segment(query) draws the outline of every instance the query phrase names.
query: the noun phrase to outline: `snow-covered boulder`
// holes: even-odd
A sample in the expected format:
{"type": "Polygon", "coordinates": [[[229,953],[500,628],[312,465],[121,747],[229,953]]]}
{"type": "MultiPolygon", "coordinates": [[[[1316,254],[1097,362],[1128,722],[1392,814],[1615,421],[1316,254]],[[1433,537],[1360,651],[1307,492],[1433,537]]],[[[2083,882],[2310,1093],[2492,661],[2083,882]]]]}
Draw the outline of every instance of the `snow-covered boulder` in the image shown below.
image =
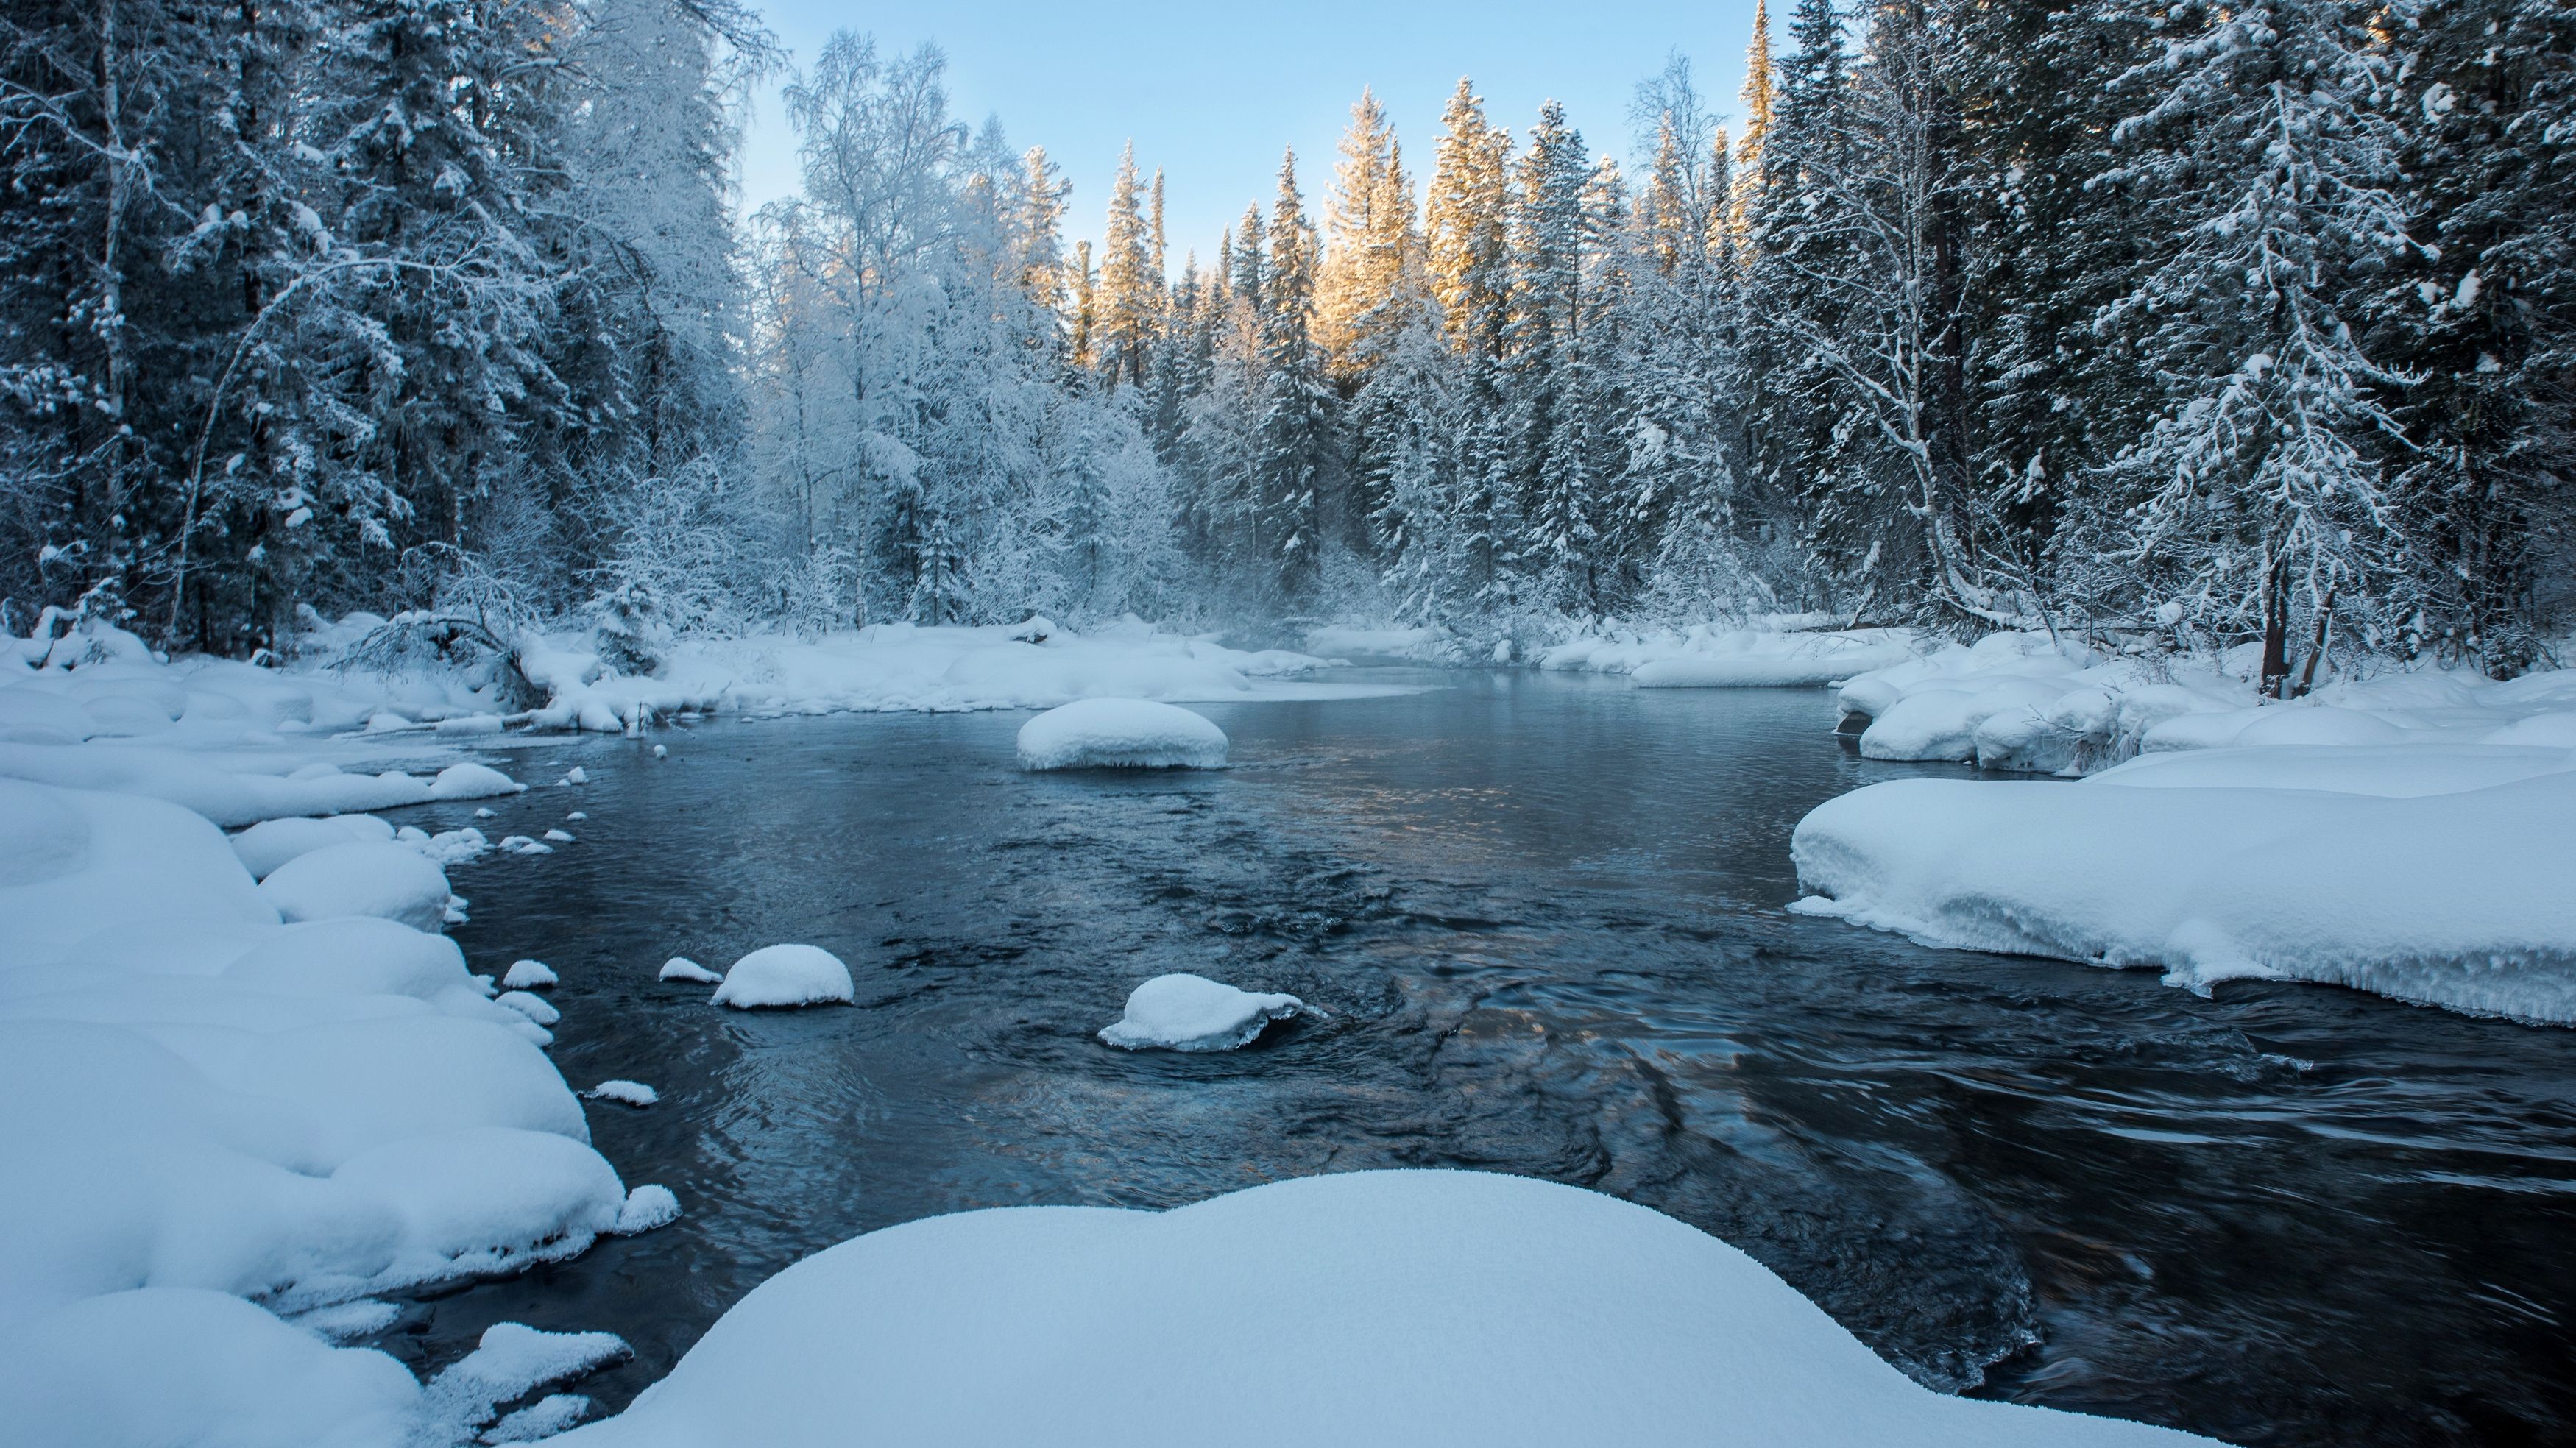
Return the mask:
{"type": "Polygon", "coordinates": [[[1031,770],[1113,767],[1126,768],[1222,768],[1227,762],[1229,742],[1221,728],[1194,712],[1146,699],[1080,699],[1029,719],[1018,733],[1017,754],[1020,767],[1031,770]]]}
{"type": "Polygon", "coordinates": [[[285,921],[293,922],[366,915],[394,921],[422,931],[437,932],[445,923],[451,891],[443,871],[417,851],[396,843],[366,843],[351,841],[297,855],[268,875],[257,888],[285,921]]]}
{"type": "Polygon", "coordinates": [[[1194,974],[1171,973],[1146,981],[1129,994],[1123,1018],[1097,1033],[1102,1041],[1129,1050],[1160,1048],[1181,1051],[1219,1051],[1236,1049],[1255,1039],[1270,1022],[1299,1015],[1304,1009],[1303,1003],[1293,995],[1252,993],[1194,974]]]}
{"type": "Polygon", "coordinates": [[[658,1092],[649,1085],[627,1079],[617,1078],[600,1082],[584,1095],[590,1099],[605,1100],[639,1108],[651,1106],[659,1100],[658,1092]]]}
{"type": "Polygon", "coordinates": [[[737,1008],[786,1008],[854,1001],[854,983],[846,964],[832,953],[812,945],[786,944],[757,949],[736,962],[712,997],[712,1003],[737,1008]]]}
{"type": "Polygon", "coordinates": [[[505,990],[529,990],[549,988],[559,983],[559,974],[542,962],[532,959],[518,959],[510,965],[499,983],[505,990]]]}
{"type": "Polygon", "coordinates": [[[713,984],[723,981],[723,976],[685,957],[674,956],[660,967],[657,980],[713,984]]]}
{"type": "Polygon", "coordinates": [[[745,1297],[623,1415],[574,1430],[564,1448],[667,1448],[728,1442],[806,1448],[849,1443],[1058,1444],[1172,1448],[1220,1439],[1228,1444],[1753,1444],[1824,1448],[2172,1448],[2209,1441],[2169,1429],[1937,1393],[1913,1383],[1758,1262],[1723,1242],[1655,1211],[1573,1187],[1507,1176],[1445,1171],[1365,1171],[1273,1183],[1165,1212],[1057,1207],[988,1209],[927,1218],[867,1234],[792,1266],[745,1297]]]}

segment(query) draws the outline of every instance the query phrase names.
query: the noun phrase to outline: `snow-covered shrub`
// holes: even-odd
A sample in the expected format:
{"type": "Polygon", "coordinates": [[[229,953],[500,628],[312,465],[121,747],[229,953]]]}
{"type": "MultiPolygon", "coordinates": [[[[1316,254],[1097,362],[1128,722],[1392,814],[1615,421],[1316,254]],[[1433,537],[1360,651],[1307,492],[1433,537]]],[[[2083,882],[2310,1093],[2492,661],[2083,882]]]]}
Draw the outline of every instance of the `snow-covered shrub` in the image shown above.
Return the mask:
{"type": "Polygon", "coordinates": [[[334,665],[339,670],[394,675],[445,674],[476,691],[491,690],[496,700],[512,713],[536,707],[545,701],[521,669],[519,648],[474,618],[424,611],[404,614],[376,626],[344,651],[334,665]]]}

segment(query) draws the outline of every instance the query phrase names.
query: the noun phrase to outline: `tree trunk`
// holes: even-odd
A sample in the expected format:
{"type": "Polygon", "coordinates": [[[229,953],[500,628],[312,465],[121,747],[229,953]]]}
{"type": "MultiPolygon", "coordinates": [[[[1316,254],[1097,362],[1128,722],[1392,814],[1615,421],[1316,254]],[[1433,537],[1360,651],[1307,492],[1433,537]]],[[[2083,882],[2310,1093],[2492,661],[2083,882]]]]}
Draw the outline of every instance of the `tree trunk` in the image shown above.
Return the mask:
{"type": "Polygon", "coordinates": [[[2265,574],[2261,605],[2263,620],[2263,650],[2259,691],[2264,698],[2280,699],[2289,670],[2286,654],[2286,636],[2288,617],[2289,560],[2284,556],[2273,561],[2265,574]]]}

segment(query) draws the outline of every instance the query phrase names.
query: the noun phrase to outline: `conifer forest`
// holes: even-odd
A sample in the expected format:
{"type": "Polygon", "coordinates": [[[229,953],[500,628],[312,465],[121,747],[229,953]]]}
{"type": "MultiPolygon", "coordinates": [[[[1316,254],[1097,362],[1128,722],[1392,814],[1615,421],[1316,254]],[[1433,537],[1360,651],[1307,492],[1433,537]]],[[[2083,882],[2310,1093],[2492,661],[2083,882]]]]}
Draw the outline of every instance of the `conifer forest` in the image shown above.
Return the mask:
{"type": "Polygon", "coordinates": [[[678,631],[1137,616],[1160,621],[1374,617],[1506,641],[1589,620],[1832,614],[1848,622],[2167,635],[2181,648],[2311,638],[2520,672],[2565,619],[2576,442],[2576,16],[2562,0],[2266,0],[2247,8],[2141,0],[2077,9],[1951,0],[1811,0],[1756,23],[1741,97],[1705,95],[1682,60],[1639,86],[1633,116],[1495,115],[1461,79],[1437,135],[1402,137],[1363,94],[1336,157],[1293,156],[1209,253],[1166,241],[1163,174],[1130,153],[1109,196],[1071,197],[1047,151],[951,113],[936,49],[894,55],[842,33],[787,86],[802,194],[737,216],[729,168],[742,88],[788,66],[755,13],[718,0],[18,0],[0,29],[0,591],[17,633],[40,607],[91,600],[164,645],[245,657],[280,646],[306,610],[475,607],[652,614],[678,631]],[[1107,208],[1099,247],[1064,239],[1074,206],[1107,208]]]}

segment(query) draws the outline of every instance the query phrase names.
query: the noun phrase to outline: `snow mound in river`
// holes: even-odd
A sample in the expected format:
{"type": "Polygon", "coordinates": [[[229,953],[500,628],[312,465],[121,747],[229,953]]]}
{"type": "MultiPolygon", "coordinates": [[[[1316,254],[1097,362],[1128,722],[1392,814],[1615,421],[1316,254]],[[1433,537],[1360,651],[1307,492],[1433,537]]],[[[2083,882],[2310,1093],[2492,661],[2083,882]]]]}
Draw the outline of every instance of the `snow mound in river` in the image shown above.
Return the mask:
{"type": "Polygon", "coordinates": [[[2169,1429],[1938,1394],[1911,1382],[1761,1265],[1725,1243],[1654,1211],[1573,1187],[1450,1170],[1346,1173],[1270,1184],[1166,1212],[1056,1207],[988,1209],[915,1221],[859,1237],[785,1270],[730,1310],[663,1380],[618,1417],[574,1431],[565,1448],[688,1448],[729,1442],[792,1448],[851,1442],[1068,1445],[1319,1444],[1749,1443],[1822,1448],[2122,1448],[2207,1442],[2169,1429]]]}
{"type": "Polygon", "coordinates": [[[1028,721],[1018,733],[1017,754],[1021,768],[1032,770],[1113,767],[1138,768],[1222,768],[1227,762],[1229,742],[1222,729],[1198,714],[1171,705],[1139,699],[1085,699],[1050,710],[1028,721]]]}
{"type": "Polygon", "coordinates": [[[854,998],[854,984],[847,966],[834,954],[812,945],[784,944],[753,951],[736,962],[712,997],[713,1003],[738,1008],[787,1008],[829,1003],[850,1003],[854,998]]]}
{"type": "Polygon", "coordinates": [[[1271,1021],[1292,1017],[1304,1010],[1303,1003],[1293,995],[1252,993],[1193,974],[1171,973],[1147,981],[1130,993],[1122,1019],[1097,1033],[1105,1043],[1130,1050],[1156,1048],[1184,1051],[1219,1051],[1235,1049],[1254,1040],[1271,1021]]]}

